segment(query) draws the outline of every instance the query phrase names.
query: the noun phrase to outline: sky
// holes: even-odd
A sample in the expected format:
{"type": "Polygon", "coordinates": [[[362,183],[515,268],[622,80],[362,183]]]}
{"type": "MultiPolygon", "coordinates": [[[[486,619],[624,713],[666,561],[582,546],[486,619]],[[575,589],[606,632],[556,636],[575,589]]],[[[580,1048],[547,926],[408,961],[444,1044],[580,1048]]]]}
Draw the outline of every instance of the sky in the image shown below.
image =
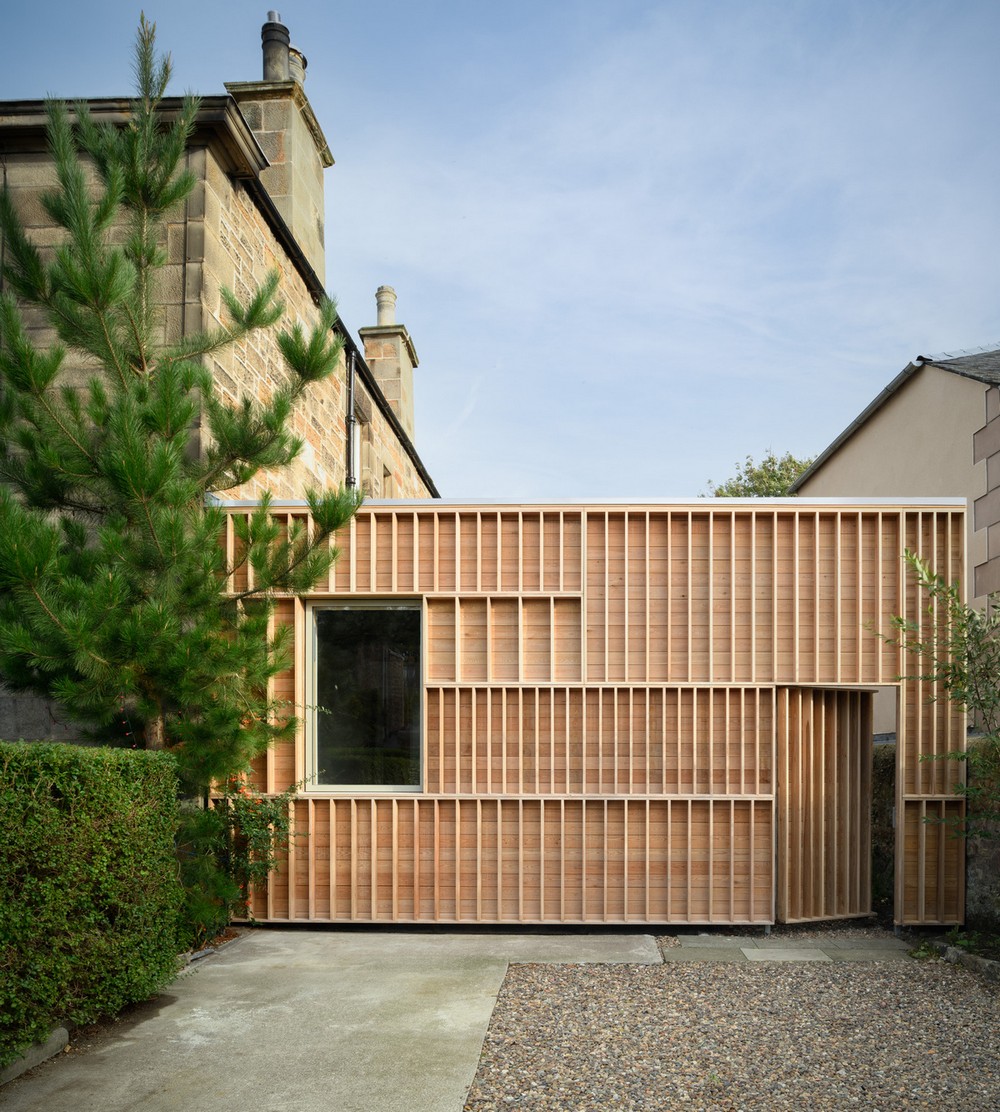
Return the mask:
{"type": "MultiPolygon", "coordinates": [[[[995,59],[1000,17],[997,0],[613,0],[507,0],[503,5],[453,0],[287,0],[276,7],[308,62],[307,93],[337,162],[326,177],[327,285],[350,332],[375,322],[375,288],[391,284],[421,362],[415,376],[417,449],[444,497],[514,499],[691,498],[732,475],[746,455],[817,455],[912,358],[1000,346],[1000,92],[995,59]]],[[[141,7],[121,0],[4,5],[0,45],[0,100],[126,94],[132,90],[131,49],[141,7]]],[[[173,92],[222,93],[224,82],[260,79],[260,27],[269,9],[234,0],[149,2],[146,11],[174,62],[173,92]]]]}

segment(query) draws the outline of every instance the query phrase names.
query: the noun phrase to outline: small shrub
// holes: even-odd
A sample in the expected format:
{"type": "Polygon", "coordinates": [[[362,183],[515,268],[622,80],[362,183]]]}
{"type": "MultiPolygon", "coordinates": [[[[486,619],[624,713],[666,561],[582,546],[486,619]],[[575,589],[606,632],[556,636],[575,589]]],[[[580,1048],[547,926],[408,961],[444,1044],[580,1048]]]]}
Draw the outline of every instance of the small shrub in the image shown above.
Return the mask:
{"type": "Polygon", "coordinates": [[[43,744],[0,743],[0,827],[5,841],[0,866],[0,1067],[10,1062],[28,1045],[45,1037],[58,1021],[77,1027],[158,992],[176,973],[178,911],[182,902],[175,852],[177,782],[174,759],[167,754],[43,744]]]}
{"type": "Polygon", "coordinates": [[[196,950],[218,935],[234,917],[254,919],[251,908],[253,890],[264,887],[270,872],[278,867],[290,836],[289,804],[300,785],[295,785],[277,796],[262,795],[248,786],[243,775],[230,778],[223,793],[215,799],[210,809],[183,806],[178,831],[178,855],[185,898],[181,917],[180,936],[182,948],[196,950]]]}
{"type": "Polygon", "coordinates": [[[231,909],[240,902],[241,888],[230,875],[227,867],[226,852],[228,833],[225,817],[216,810],[183,805],[178,826],[177,849],[181,883],[184,895],[178,930],[178,945],[183,950],[197,950],[223,931],[230,921],[231,909]]]}
{"type": "Polygon", "coordinates": [[[978,932],[974,931],[964,931],[957,927],[954,927],[945,936],[948,943],[953,946],[971,952],[975,952],[980,944],[980,937],[978,932]]]}
{"type": "Polygon", "coordinates": [[[239,897],[234,908],[237,916],[253,918],[251,907],[253,890],[264,887],[270,873],[279,866],[281,855],[288,846],[291,830],[289,805],[301,785],[296,784],[277,796],[262,795],[254,790],[239,776],[230,780],[226,793],[216,801],[216,809],[227,825],[227,871],[239,889],[239,897]]]}

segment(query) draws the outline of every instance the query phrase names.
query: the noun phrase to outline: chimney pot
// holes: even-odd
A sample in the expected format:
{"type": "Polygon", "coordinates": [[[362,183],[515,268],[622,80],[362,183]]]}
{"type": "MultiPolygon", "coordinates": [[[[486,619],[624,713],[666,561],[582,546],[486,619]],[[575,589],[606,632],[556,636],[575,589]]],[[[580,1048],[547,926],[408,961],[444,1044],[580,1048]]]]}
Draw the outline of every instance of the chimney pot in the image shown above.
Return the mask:
{"type": "Polygon", "coordinates": [[[296,81],[299,85],[303,85],[306,77],[307,60],[304,54],[295,46],[291,46],[289,50],[289,65],[291,78],[296,81]]]}
{"type": "Polygon", "coordinates": [[[278,11],[268,11],[268,21],[263,25],[261,33],[263,58],[263,80],[267,82],[290,80],[290,39],[288,28],[281,23],[278,11]]]}
{"type": "Polygon", "coordinates": [[[389,286],[380,286],[376,292],[377,314],[377,326],[390,326],[395,324],[395,309],[397,298],[395,290],[389,286]]]}

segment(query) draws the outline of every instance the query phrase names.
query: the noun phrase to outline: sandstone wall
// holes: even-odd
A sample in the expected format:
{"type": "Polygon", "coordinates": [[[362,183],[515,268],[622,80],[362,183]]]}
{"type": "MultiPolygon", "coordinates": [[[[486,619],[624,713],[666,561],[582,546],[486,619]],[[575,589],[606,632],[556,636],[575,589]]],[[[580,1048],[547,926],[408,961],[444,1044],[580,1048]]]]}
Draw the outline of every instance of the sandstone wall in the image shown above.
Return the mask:
{"type": "MultiPolygon", "coordinates": [[[[280,294],[286,307],[285,324],[300,323],[305,330],[314,325],[318,313],[310,289],[293,265],[245,185],[226,176],[210,150],[191,152],[192,165],[200,182],[188,204],[182,230],[170,230],[173,237],[185,236],[186,248],[171,247],[171,269],[186,268],[186,278],[168,280],[168,297],[177,296],[180,302],[169,309],[175,316],[173,327],[195,327],[223,323],[225,314],[220,291],[225,285],[244,300],[272,269],[281,273],[280,294]]],[[[297,406],[290,424],[305,446],[302,455],[289,469],[261,475],[237,490],[226,492],[226,497],[255,498],[266,489],[279,498],[300,498],[307,487],[326,488],[343,484],[346,480],[348,391],[346,360],[342,355],[337,373],[309,390],[297,406]]],[[[427,497],[430,493],[388,419],[365,388],[359,374],[354,398],[361,449],[361,482],[372,497],[427,497]]],[[[247,394],[262,400],[270,397],[285,380],[286,373],[274,332],[256,335],[213,358],[213,371],[221,396],[232,403],[247,394]]]]}
{"type": "MultiPolygon", "coordinates": [[[[285,325],[298,322],[307,330],[317,319],[316,303],[306,282],[292,264],[244,182],[227,176],[209,147],[190,149],[186,160],[199,181],[185,206],[167,222],[166,233],[167,264],[159,277],[158,296],[163,308],[163,340],[225,323],[221,288],[226,285],[242,299],[274,268],[281,274],[280,296],[286,307],[285,325]]],[[[254,498],[268,490],[277,498],[300,498],[308,487],[323,489],[343,484],[347,476],[347,368],[344,356],[335,375],[306,392],[295,409],[290,425],[305,444],[300,458],[288,469],[264,473],[240,488],[222,493],[228,498],[254,498]]],[[[393,427],[359,373],[356,380],[355,407],[360,448],[360,473],[357,477],[369,497],[427,497],[431,493],[393,427]]],[[[212,368],[221,398],[234,404],[246,394],[264,401],[287,379],[274,331],[260,333],[212,357],[212,368]]],[[[7,154],[3,174],[31,238],[43,249],[54,247],[61,239],[42,206],[42,194],[55,186],[54,170],[48,153],[27,151],[7,154]]],[[[52,336],[41,317],[29,314],[28,319],[39,342],[48,342],[52,336]]],[[[75,374],[82,377],[88,370],[76,356],[75,374]]]]}

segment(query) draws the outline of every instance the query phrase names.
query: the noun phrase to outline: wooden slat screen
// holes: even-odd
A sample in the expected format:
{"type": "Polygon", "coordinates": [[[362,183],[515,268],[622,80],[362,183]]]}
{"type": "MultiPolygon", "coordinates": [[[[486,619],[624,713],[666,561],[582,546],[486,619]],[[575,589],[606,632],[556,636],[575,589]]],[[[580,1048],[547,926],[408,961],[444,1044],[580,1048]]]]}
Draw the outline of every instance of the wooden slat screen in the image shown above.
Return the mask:
{"type": "Polygon", "coordinates": [[[771,740],[773,733],[773,690],[748,688],[673,688],[428,686],[425,713],[426,787],[430,792],[481,795],[499,794],[655,795],[766,795],[772,791],[771,740]]]}
{"type": "MultiPolygon", "coordinates": [[[[506,922],[771,922],[775,913],[792,920],[862,913],[867,909],[866,747],[871,734],[864,686],[886,684],[919,666],[874,636],[899,611],[925,624],[930,620],[903,568],[903,548],[917,548],[946,576],[960,574],[964,513],[957,507],[706,502],[666,506],[475,506],[422,503],[365,506],[338,540],[342,559],[310,600],[419,598],[423,605],[423,793],[368,796],[305,792],[295,809],[302,838],[256,911],[261,918],[506,922]],[[803,800],[814,810],[792,821],[803,800]],[[764,849],[780,833],[777,856],[764,849]]],[[[922,818],[960,809],[951,791],[956,765],[919,758],[962,748],[965,724],[924,685],[902,683],[897,807],[907,833],[897,839],[897,905],[903,923],[957,921],[962,903],[960,843],[940,843],[922,818]]],[[[296,665],[274,687],[301,715],[304,702],[309,615],[304,602],[288,600],[277,618],[296,627],[296,665]]],[[[260,788],[277,792],[304,776],[306,738],[268,755],[256,769],[260,788]]],[[[240,553],[231,529],[223,540],[234,560],[240,553]]],[[[232,585],[245,587],[250,573],[238,566],[232,585]]]]}
{"type": "Polygon", "coordinates": [[[287,866],[277,874],[255,910],[259,918],[349,922],[560,923],[756,923],[772,921],[772,810],[770,801],[551,797],[530,799],[421,796],[405,798],[305,798],[293,804],[298,842],[287,866]]]}

